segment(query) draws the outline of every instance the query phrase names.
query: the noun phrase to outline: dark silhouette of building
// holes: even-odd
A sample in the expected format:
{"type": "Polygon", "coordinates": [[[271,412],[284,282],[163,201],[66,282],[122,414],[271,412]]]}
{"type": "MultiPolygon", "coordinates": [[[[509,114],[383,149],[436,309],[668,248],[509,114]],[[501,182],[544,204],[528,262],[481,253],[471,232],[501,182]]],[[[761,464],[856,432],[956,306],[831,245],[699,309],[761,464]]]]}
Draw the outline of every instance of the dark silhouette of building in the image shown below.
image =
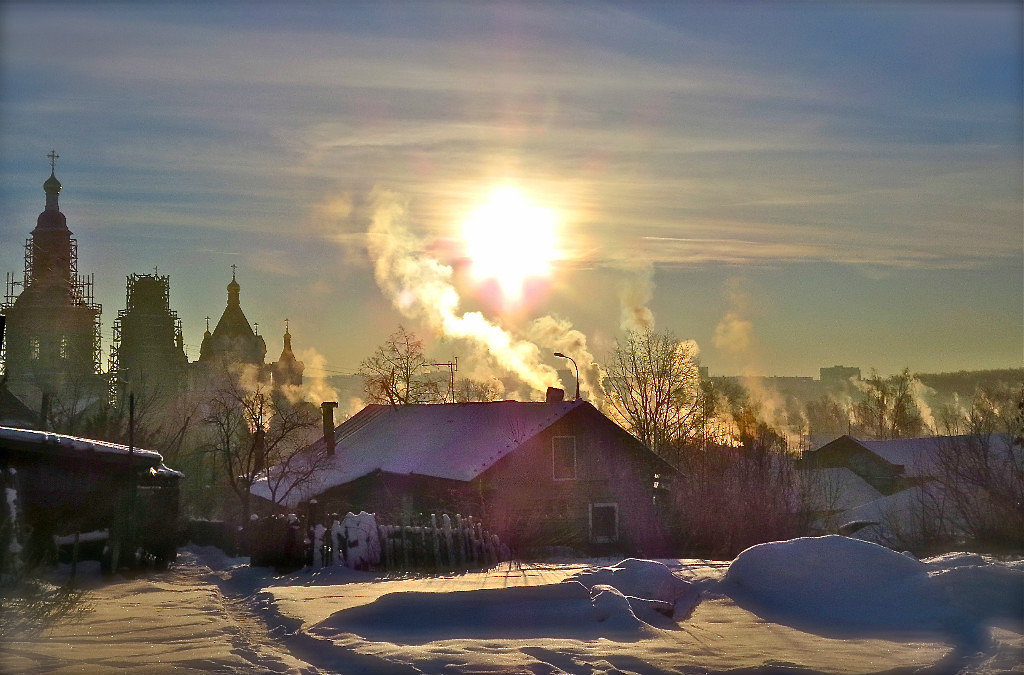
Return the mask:
{"type": "Polygon", "coordinates": [[[25,246],[25,261],[22,281],[16,281],[13,274],[8,273],[6,294],[0,312],[7,316],[3,366],[8,387],[32,407],[38,407],[44,394],[72,395],[83,401],[101,392],[103,383],[100,374],[100,305],[94,302],[92,277],[80,276],[77,269],[77,243],[67,225],[66,218],[59,208],[58,197],[62,187],[54,172],[55,152],[50,152],[51,175],[43,184],[47,202],[25,246]]]}
{"type": "Polygon", "coordinates": [[[861,378],[861,372],[859,368],[838,365],[819,369],[819,378],[822,383],[834,386],[847,384],[851,380],[855,380],[859,381],[861,378]]]}
{"type": "Polygon", "coordinates": [[[266,344],[249,323],[240,305],[240,288],[235,275],[235,266],[233,266],[232,279],[227,288],[228,293],[227,304],[212,334],[208,325],[201,344],[199,360],[196,362],[201,370],[211,371],[222,370],[241,365],[251,365],[257,367],[262,378],[265,368],[266,344]]]}
{"type": "Polygon", "coordinates": [[[285,333],[283,337],[284,347],[279,359],[270,365],[273,387],[292,386],[298,386],[302,384],[302,377],[304,369],[304,363],[298,360],[292,351],[291,336],[288,325],[288,319],[286,319],[285,333]]]}
{"type": "Polygon", "coordinates": [[[151,392],[171,393],[184,384],[187,362],[184,351],[181,322],[169,302],[169,276],[154,274],[133,274],[127,277],[126,294],[126,308],[119,311],[114,327],[109,370],[117,392],[130,385],[136,391],[144,388],[151,392]]]}

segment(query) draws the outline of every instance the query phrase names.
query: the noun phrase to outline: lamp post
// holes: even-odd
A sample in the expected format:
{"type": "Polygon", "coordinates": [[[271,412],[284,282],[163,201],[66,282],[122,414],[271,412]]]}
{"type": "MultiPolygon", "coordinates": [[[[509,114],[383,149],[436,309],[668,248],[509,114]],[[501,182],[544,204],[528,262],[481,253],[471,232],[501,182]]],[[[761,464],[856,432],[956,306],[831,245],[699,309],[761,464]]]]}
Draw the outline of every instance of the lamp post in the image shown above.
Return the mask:
{"type": "Polygon", "coordinates": [[[570,357],[560,352],[555,352],[553,355],[556,357],[565,358],[572,362],[575,369],[576,379],[576,385],[575,400],[579,400],[580,396],[579,381],[579,376],[578,367],[575,361],[570,357]]]}

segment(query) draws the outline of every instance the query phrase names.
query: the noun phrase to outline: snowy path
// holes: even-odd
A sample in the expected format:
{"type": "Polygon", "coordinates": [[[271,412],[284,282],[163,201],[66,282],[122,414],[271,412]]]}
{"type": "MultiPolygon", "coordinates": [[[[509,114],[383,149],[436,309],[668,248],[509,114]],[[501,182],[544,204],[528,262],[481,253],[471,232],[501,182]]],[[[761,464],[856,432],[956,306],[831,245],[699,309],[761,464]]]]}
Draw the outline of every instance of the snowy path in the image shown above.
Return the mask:
{"type": "Polygon", "coordinates": [[[84,582],[91,587],[90,603],[93,609],[77,623],[59,626],[34,640],[21,642],[0,641],[0,673],[20,673],[154,673],[196,674],[205,673],[317,673],[316,669],[290,655],[269,633],[266,624],[245,601],[228,598],[207,579],[211,569],[186,552],[168,573],[103,584],[93,575],[84,582]]]}

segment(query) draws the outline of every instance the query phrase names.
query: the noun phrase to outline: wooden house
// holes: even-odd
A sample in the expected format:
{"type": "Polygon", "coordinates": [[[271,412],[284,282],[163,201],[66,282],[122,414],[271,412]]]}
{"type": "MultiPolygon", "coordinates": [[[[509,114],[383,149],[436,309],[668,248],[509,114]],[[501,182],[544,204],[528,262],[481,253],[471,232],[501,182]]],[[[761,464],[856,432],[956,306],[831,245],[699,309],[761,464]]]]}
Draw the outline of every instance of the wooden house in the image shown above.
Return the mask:
{"type": "Polygon", "coordinates": [[[291,490],[285,500],[274,500],[274,480],[263,479],[252,488],[255,494],[290,510],[314,498],[321,513],[367,510],[399,518],[444,511],[476,516],[513,548],[521,550],[544,546],[564,546],[594,554],[617,553],[656,555],[670,549],[658,496],[676,470],[584,400],[540,402],[511,401],[393,406],[371,404],[339,426],[309,449],[310,453],[329,453],[328,464],[300,489],[291,490]]]}

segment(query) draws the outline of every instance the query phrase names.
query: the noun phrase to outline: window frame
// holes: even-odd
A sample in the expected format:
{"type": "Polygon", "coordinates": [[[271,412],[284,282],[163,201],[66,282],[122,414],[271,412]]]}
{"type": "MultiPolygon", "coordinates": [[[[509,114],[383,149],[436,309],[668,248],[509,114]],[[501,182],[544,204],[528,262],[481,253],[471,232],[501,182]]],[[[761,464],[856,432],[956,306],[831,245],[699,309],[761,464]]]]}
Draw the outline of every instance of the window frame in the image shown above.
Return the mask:
{"type": "Polygon", "coordinates": [[[577,444],[575,435],[560,435],[551,437],[552,459],[552,480],[558,482],[574,481],[578,479],[577,444]],[[560,477],[557,470],[559,465],[558,458],[558,449],[555,442],[561,439],[572,439],[572,444],[571,448],[572,454],[572,475],[567,477],[560,477]]]}
{"type": "Polygon", "coordinates": [[[590,540],[594,543],[614,543],[618,541],[619,537],[619,510],[617,502],[593,502],[589,504],[588,513],[589,528],[590,540]],[[595,508],[609,508],[613,509],[613,531],[611,536],[597,536],[594,531],[594,512],[595,508]]]}

